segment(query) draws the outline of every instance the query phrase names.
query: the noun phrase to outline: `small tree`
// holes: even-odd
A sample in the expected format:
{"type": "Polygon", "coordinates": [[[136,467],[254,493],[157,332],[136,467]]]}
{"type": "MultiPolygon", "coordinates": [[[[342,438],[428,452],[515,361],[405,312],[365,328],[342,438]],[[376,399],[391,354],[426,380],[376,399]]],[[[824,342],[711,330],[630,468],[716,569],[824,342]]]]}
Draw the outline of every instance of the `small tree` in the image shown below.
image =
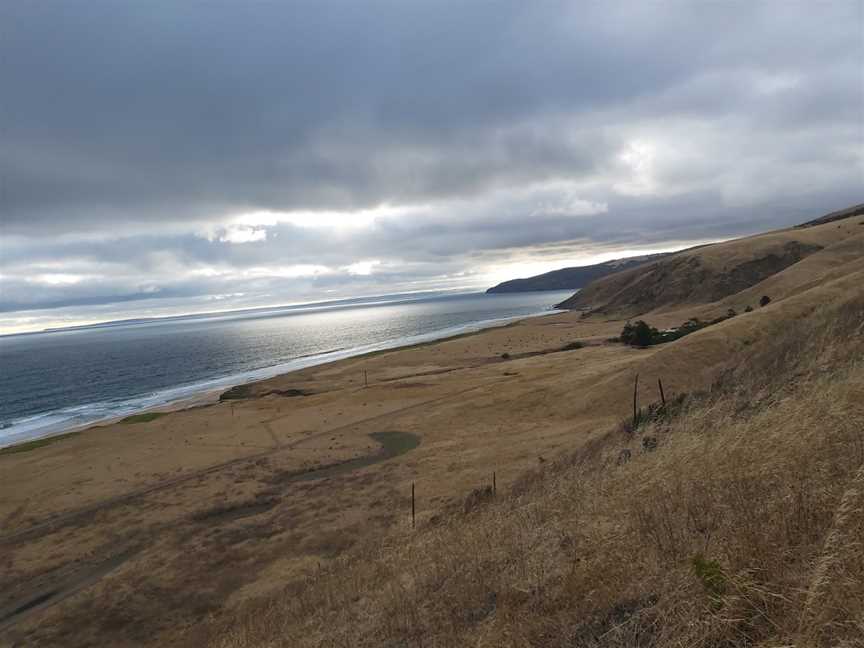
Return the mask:
{"type": "Polygon", "coordinates": [[[764,307],[771,302],[771,298],[766,295],[765,295],[760,298],[759,303],[760,307],[764,307]]]}
{"type": "Polygon", "coordinates": [[[752,306],[749,305],[745,308],[745,312],[748,313],[753,311],[753,310],[752,306]]]}
{"type": "Polygon", "coordinates": [[[628,322],[623,329],[620,337],[621,341],[632,346],[646,347],[652,344],[658,333],[657,329],[652,327],[643,320],[639,320],[634,323],[628,322]]]}

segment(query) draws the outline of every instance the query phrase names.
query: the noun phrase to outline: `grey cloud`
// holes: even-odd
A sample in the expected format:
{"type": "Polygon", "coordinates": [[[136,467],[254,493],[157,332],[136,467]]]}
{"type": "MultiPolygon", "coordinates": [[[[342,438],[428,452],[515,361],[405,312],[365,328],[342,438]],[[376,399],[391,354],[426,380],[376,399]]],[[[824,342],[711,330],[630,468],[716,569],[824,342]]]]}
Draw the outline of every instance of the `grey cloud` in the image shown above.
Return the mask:
{"type": "Polygon", "coordinates": [[[0,10],[5,36],[0,42],[0,87],[4,87],[0,264],[5,309],[154,300],[137,285],[157,286],[164,302],[238,292],[286,295],[308,291],[374,289],[471,274],[476,259],[516,257],[522,247],[539,254],[557,241],[569,241],[571,250],[724,237],[779,226],[860,200],[864,102],[859,63],[864,55],[858,3],[574,3],[561,1],[488,3],[359,1],[182,4],[161,0],[145,3],[5,3],[0,10]],[[268,225],[264,241],[232,244],[202,234],[220,232],[238,213],[303,209],[353,210],[387,204],[397,211],[368,228],[346,231],[268,225]],[[337,269],[369,258],[382,260],[382,269],[362,280],[340,271],[314,279],[262,279],[244,290],[226,277],[202,279],[195,271],[209,268],[218,274],[258,267],[321,264],[337,269]],[[539,206],[530,188],[565,181],[581,200],[608,206],[601,216],[539,206]],[[656,148],[656,157],[641,180],[621,157],[638,140],[656,148]],[[73,286],[37,286],[32,278],[42,272],[64,272],[89,277],[73,286]]]}
{"type": "MultiPolygon", "coordinates": [[[[7,143],[2,162],[7,181],[7,226],[28,230],[45,214],[53,228],[141,220],[205,219],[221,209],[370,205],[387,199],[466,194],[499,176],[574,172],[592,164],[590,159],[573,166],[570,153],[559,146],[501,146],[493,135],[525,120],[551,119],[558,112],[576,116],[627,105],[692,82],[695,72],[778,66],[821,78],[826,62],[856,42],[855,27],[843,27],[843,5],[820,7],[823,36],[810,30],[814,16],[799,5],[782,4],[785,19],[745,3],[726,5],[651,4],[646,10],[631,4],[502,3],[465,6],[461,3],[317,2],[186,5],[163,2],[140,4],[95,3],[59,5],[7,4],[3,86],[16,89],[6,97],[7,143]],[[417,182],[395,182],[389,170],[416,163],[417,182]]],[[[701,105],[722,104],[727,86],[722,74],[702,91],[701,105]]],[[[592,141],[591,156],[601,161],[611,150],[592,141]]]]}

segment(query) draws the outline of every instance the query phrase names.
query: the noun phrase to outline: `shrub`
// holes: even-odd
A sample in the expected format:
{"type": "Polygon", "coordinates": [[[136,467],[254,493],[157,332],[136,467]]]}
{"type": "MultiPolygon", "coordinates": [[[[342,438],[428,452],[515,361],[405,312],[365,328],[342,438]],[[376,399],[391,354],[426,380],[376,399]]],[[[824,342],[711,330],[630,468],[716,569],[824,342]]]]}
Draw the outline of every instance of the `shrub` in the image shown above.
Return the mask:
{"type": "Polygon", "coordinates": [[[753,311],[754,310],[752,306],[748,305],[745,309],[745,312],[748,313],[753,311]]]}
{"type": "Polygon", "coordinates": [[[122,423],[127,424],[148,423],[165,415],[161,412],[148,412],[140,414],[127,416],[120,421],[122,423]]]}
{"type": "Polygon", "coordinates": [[[565,351],[571,350],[575,350],[580,349],[584,347],[583,343],[579,341],[573,341],[566,344],[561,349],[565,351]]]}
{"type": "Polygon", "coordinates": [[[669,330],[659,331],[642,320],[626,324],[619,338],[610,338],[609,342],[622,342],[634,346],[643,347],[671,342],[706,327],[719,323],[736,316],[737,312],[733,308],[729,308],[725,314],[709,321],[703,321],[697,318],[691,318],[680,326],[669,330]]]}
{"type": "Polygon", "coordinates": [[[463,504],[463,512],[467,514],[477,509],[483,505],[493,500],[494,496],[492,486],[486,486],[480,488],[474,489],[466,498],[463,504]]]}
{"type": "Polygon", "coordinates": [[[760,298],[759,303],[760,307],[764,307],[771,302],[770,296],[769,298],[766,294],[760,298]]]}
{"type": "Polygon", "coordinates": [[[690,560],[695,574],[711,598],[718,601],[726,591],[726,580],[720,565],[716,560],[711,560],[707,559],[701,554],[697,554],[690,560]]]}
{"type": "Polygon", "coordinates": [[[235,385],[218,396],[220,401],[235,400],[250,398],[252,395],[252,390],[249,384],[235,385]]]}
{"type": "Polygon", "coordinates": [[[655,339],[658,335],[657,329],[652,327],[646,322],[641,319],[633,323],[628,322],[622,331],[620,338],[623,343],[633,346],[646,347],[654,343],[655,339]]]}

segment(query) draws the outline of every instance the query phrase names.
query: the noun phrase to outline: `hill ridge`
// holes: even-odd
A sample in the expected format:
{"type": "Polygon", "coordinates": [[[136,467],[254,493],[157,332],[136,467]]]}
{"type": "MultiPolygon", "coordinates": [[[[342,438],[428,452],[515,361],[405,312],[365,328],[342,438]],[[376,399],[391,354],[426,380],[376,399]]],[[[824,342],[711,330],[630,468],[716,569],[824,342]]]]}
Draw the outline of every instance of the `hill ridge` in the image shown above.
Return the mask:
{"type": "Polygon", "coordinates": [[[813,258],[813,267],[831,266],[843,259],[854,259],[856,255],[864,255],[864,228],[851,218],[864,212],[864,206],[853,206],[799,226],[677,252],[655,262],[608,275],[593,282],[556,306],[564,309],[581,310],[597,314],[631,317],[659,309],[703,305],[721,301],[748,290],[804,261],[813,258]]]}
{"type": "Polygon", "coordinates": [[[631,257],[624,257],[592,265],[568,267],[525,278],[521,278],[504,281],[486,290],[486,294],[494,294],[520,292],[579,289],[586,285],[590,282],[616,272],[643,265],[668,255],[672,253],[658,253],[631,257]]]}

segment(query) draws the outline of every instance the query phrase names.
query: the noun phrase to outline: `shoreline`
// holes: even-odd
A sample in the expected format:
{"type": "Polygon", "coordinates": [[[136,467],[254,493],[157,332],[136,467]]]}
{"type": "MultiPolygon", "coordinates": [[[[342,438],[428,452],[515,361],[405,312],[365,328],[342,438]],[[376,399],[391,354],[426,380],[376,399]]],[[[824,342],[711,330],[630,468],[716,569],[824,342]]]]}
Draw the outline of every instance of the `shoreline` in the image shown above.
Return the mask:
{"type": "MultiPolygon", "coordinates": [[[[490,330],[514,325],[526,320],[569,312],[552,306],[545,310],[532,314],[484,320],[371,345],[336,349],[299,356],[283,364],[257,369],[241,374],[210,379],[196,383],[168,388],[151,396],[143,396],[138,399],[153,398],[174,391],[189,391],[181,396],[159,403],[140,407],[131,406],[126,410],[115,414],[77,423],[60,422],[29,433],[23,431],[9,443],[2,433],[14,429],[14,424],[0,430],[0,451],[30,443],[82,432],[90,429],[118,423],[129,417],[147,413],[168,413],[187,410],[218,403],[220,395],[232,387],[254,384],[291,374],[304,369],[396,351],[401,351],[477,334],[490,330]]],[[[55,415],[63,410],[33,414],[24,421],[55,415]]],[[[100,405],[96,403],[79,407],[87,407],[100,405]]]]}
{"type": "MultiPolygon", "coordinates": [[[[117,614],[113,596],[131,590],[136,618],[158,620],[147,632],[164,645],[180,643],[180,636],[161,620],[185,619],[189,611],[185,596],[165,598],[165,591],[203,591],[204,602],[215,609],[268,593],[282,581],[327,562],[345,547],[408,519],[404,507],[414,481],[420,486],[419,525],[437,512],[457,505],[496,469],[500,488],[505,489],[542,457],[552,457],[579,439],[590,437],[621,398],[606,398],[607,380],[639,356],[618,345],[587,344],[568,351],[574,341],[598,341],[609,337],[609,324],[581,321],[578,313],[559,313],[549,308],[491,323],[390,342],[389,346],[254,384],[246,398],[90,429],[0,455],[5,497],[0,503],[4,545],[16,554],[9,589],[0,606],[13,611],[47,592],[58,592],[36,612],[13,616],[15,633],[59,632],[65,636],[92,637],[117,614]],[[75,590],[80,577],[102,572],[102,565],[126,555],[134,556],[92,592],[100,606],[87,612],[57,604],[75,590]],[[561,394],[565,408],[548,407],[561,394]],[[72,620],[83,617],[91,624],[83,627],[72,620]]],[[[111,627],[112,638],[127,632],[111,627]]]]}

